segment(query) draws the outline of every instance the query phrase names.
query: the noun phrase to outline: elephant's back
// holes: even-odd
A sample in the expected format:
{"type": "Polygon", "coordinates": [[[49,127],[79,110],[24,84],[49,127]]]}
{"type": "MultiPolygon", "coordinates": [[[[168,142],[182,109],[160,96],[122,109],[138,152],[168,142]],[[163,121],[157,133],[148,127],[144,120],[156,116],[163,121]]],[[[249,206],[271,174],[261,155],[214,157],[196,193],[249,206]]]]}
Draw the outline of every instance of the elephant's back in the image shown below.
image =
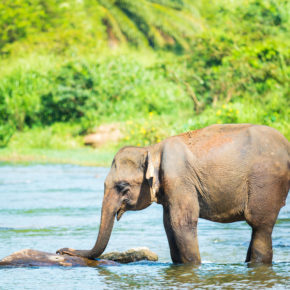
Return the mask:
{"type": "Polygon", "coordinates": [[[190,151],[191,151],[198,161],[200,168],[206,172],[210,172],[220,174],[220,171],[226,172],[233,178],[245,178],[251,166],[256,163],[261,163],[265,162],[279,164],[280,168],[285,172],[289,171],[290,158],[289,155],[289,142],[282,134],[275,129],[267,126],[247,124],[227,124],[223,125],[213,125],[200,130],[189,132],[178,136],[187,146],[190,151]]]}
{"type": "Polygon", "coordinates": [[[226,148],[229,152],[231,148],[238,150],[243,154],[245,158],[245,153],[250,151],[255,155],[269,154],[274,151],[283,154],[287,154],[289,157],[290,151],[290,144],[286,138],[279,132],[275,129],[267,126],[248,124],[217,124],[201,129],[181,134],[175,137],[181,138],[182,140],[193,153],[201,157],[213,154],[216,152],[222,153],[226,148]]]}
{"type": "Polygon", "coordinates": [[[281,155],[282,158],[286,160],[289,159],[290,151],[290,144],[289,142],[280,132],[273,128],[266,126],[261,125],[257,125],[250,128],[250,132],[252,139],[253,144],[257,146],[257,150],[258,148],[257,154],[261,155],[263,154],[267,154],[270,152],[271,155],[275,154],[276,155],[281,155]]]}
{"type": "Polygon", "coordinates": [[[177,136],[182,139],[182,140],[192,152],[200,157],[205,156],[225,147],[231,146],[233,145],[237,148],[239,144],[251,143],[250,136],[250,128],[256,125],[248,124],[217,124],[201,129],[181,134],[177,136]]]}
{"type": "Polygon", "coordinates": [[[202,205],[201,217],[211,220],[225,222],[243,219],[243,214],[248,198],[248,186],[247,181],[253,167],[258,161],[261,165],[267,158],[272,164],[280,162],[285,171],[287,164],[287,147],[289,142],[276,130],[266,126],[245,124],[231,125],[215,125],[199,130],[179,135],[179,136],[194,156],[196,161],[194,166],[198,167],[199,177],[203,185],[203,193],[200,197],[200,203],[202,205]]]}

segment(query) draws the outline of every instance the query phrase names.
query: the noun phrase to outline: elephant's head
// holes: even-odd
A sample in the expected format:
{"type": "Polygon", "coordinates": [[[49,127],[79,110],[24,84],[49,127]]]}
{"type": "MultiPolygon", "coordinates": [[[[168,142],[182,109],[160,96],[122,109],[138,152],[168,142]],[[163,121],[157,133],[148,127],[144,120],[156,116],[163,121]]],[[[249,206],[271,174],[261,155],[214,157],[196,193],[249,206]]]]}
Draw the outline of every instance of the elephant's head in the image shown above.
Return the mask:
{"type": "Polygon", "coordinates": [[[115,215],[118,221],[126,210],[140,210],[146,208],[155,200],[154,179],[155,179],[153,162],[150,153],[147,149],[138,147],[124,147],[116,155],[114,159],[109,173],[105,181],[104,196],[102,206],[101,222],[98,237],[94,247],[90,252],[90,257],[97,257],[102,254],[106,247],[112,231],[115,215]]]}

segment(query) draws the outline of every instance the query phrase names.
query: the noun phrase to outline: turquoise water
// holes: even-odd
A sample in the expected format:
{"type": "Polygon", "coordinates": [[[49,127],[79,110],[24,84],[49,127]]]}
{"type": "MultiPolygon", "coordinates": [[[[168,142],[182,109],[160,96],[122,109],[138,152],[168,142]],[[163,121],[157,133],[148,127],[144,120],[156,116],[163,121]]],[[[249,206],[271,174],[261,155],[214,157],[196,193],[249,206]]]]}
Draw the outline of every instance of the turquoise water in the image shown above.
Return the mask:
{"type": "MultiPolygon", "coordinates": [[[[248,268],[244,262],[251,233],[249,226],[244,222],[225,224],[214,223],[200,219],[198,231],[202,265],[198,267],[177,265],[171,263],[168,245],[162,221],[162,206],[155,204],[142,211],[125,213],[119,222],[115,223],[112,235],[106,251],[116,250],[121,251],[140,246],[146,246],[159,255],[159,262],[139,262],[126,265],[94,268],[30,268],[0,269],[0,289],[78,289],[82,288],[105,289],[136,288],[147,289],[151,288],[160,289],[202,288],[217,289],[261,289],[270,288],[281,289],[290,288],[290,198],[288,197],[287,204],[281,211],[273,233],[274,262],[272,267],[248,268]]],[[[90,249],[96,240],[100,218],[104,179],[108,172],[108,168],[86,167],[67,165],[39,165],[21,166],[1,165],[0,170],[0,259],[20,249],[29,248],[51,252],[63,247],[69,247],[77,249],[90,249]]]]}

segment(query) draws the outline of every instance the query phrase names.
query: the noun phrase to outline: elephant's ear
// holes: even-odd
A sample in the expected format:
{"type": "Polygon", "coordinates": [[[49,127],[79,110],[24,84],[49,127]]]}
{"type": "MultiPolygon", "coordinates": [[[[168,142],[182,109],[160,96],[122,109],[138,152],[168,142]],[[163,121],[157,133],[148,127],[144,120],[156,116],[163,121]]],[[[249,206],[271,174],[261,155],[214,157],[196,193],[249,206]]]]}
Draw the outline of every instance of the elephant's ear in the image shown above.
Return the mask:
{"type": "Polygon", "coordinates": [[[146,178],[149,182],[150,186],[152,186],[152,184],[154,176],[154,168],[152,158],[150,153],[148,150],[147,154],[146,163],[147,163],[146,174],[146,178]]]}
{"type": "Polygon", "coordinates": [[[151,202],[157,202],[156,194],[155,183],[154,177],[155,179],[154,172],[155,171],[154,168],[152,158],[150,153],[148,150],[147,154],[146,163],[147,163],[146,170],[146,175],[145,175],[150,187],[151,202]]]}

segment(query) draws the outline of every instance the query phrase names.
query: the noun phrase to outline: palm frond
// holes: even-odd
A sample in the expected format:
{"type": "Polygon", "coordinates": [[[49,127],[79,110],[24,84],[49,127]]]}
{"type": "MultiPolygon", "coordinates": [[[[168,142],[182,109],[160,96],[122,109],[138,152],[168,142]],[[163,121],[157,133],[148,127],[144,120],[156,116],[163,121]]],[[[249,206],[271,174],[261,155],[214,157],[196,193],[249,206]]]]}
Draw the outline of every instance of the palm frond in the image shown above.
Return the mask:
{"type": "Polygon", "coordinates": [[[98,0],[98,4],[101,8],[103,15],[103,21],[107,29],[107,33],[111,35],[107,38],[114,37],[120,42],[128,42],[138,46],[167,47],[177,45],[185,49],[189,49],[189,42],[195,36],[197,32],[203,29],[203,24],[197,8],[198,4],[194,1],[186,0],[140,0],[136,1],[128,0],[98,0]]]}
{"type": "Polygon", "coordinates": [[[196,32],[202,29],[202,25],[201,20],[194,16],[193,15],[188,8],[181,10],[182,7],[188,7],[187,3],[180,1],[179,2],[173,1],[164,1],[166,0],[155,1],[141,0],[134,2],[127,0],[118,0],[114,4],[117,6],[132,20],[149,41],[152,46],[157,47],[163,47],[166,43],[170,45],[172,44],[172,39],[182,47],[188,50],[188,40],[194,36],[196,32]]]}
{"type": "Polygon", "coordinates": [[[111,8],[111,13],[114,18],[115,18],[121,30],[129,41],[138,46],[148,46],[149,44],[148,40],[145,36],[139,29],[135,22],[126,15],[119,7],[115,6],[111,8]]]}

